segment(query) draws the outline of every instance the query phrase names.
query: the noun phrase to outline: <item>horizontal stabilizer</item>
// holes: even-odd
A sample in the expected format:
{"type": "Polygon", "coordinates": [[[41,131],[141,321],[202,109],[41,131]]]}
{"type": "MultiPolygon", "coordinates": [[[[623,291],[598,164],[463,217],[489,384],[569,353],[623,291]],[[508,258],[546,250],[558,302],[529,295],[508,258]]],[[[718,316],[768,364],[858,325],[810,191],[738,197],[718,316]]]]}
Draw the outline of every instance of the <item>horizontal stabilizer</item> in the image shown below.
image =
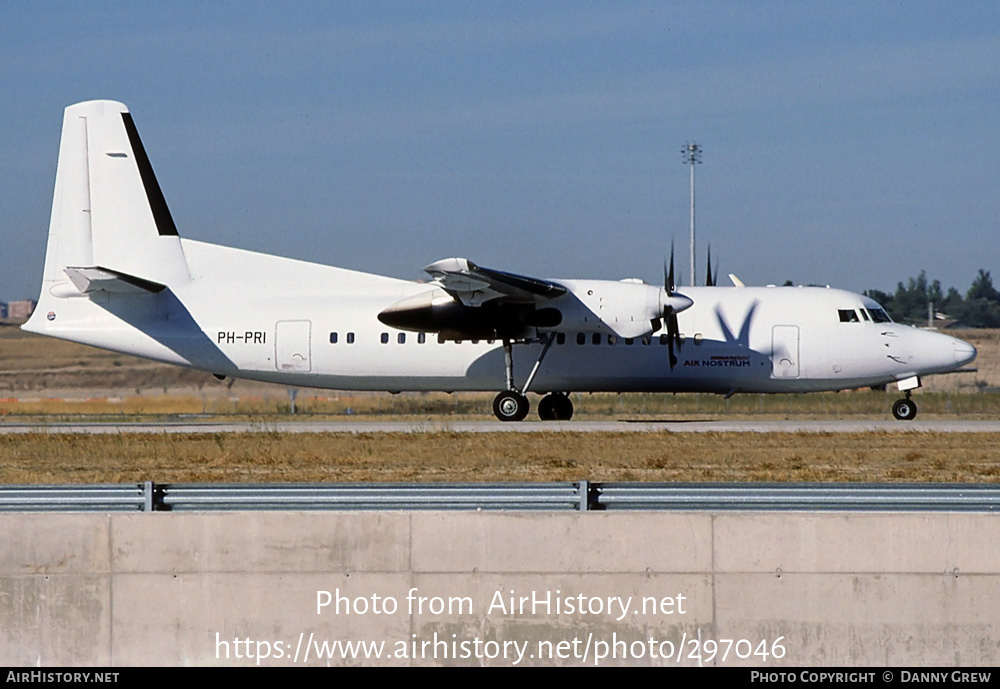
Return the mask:
{"type": "Polygon", "coordinates": [[[98,267],[66,267],[64,271],[78,290],[83,294],[99,291],[122,294],[155,294],[165,289],[165,285],[109,269],[98,267]]]}

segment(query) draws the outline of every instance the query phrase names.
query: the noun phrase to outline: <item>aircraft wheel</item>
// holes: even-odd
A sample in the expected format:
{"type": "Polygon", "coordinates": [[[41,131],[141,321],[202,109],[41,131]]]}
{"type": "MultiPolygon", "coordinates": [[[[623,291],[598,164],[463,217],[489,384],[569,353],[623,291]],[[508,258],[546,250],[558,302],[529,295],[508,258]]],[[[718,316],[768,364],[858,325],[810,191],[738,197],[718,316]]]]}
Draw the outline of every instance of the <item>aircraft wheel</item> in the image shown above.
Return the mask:
{"type": "Polygon", "coordinates": [[[555,395],[549,394],[542,398],[538,405],[537,412],[540,419],[544,421],[553,421],[557,419],[555,395]]]}
{"type": "Polygon", "coordinates": [[[917,414],[917,406],[909,399],[900,399],[893,404],[892,411],[894,417],[898,420],[913,420],[917,414]]]}
{"type": "Polygon", "coordinates": [[[572,403],[567,395],[562,393],[552,393],[545,396],[539,404],[538,412],[539,416],[542,420],[550,420],[567,421],[571,419],[573,415],[573,407],[572,403]]]}
{"type": "Polygon", "coordinates": [[[569,421],[572,417],[574,412],[574,408],[572,403],[568,396],[569,395],[560,395],[558,418],[558,420],[569,421]]]}
{"type": "Polygon", "coordinates": [[[496,417],[501,421],[521,421],[527,416],[530,406],[527,398],[523,395],[514,391],[505,391],[498,394],[493,401],[493,410],[496,417]]]}
{"type": "Polygon", "coordinates": [[[543,397],[538,407],[538,414],[541,420],[559,420],[563,421],[570,420],[573,414],[573,406],[567,395],[562,393],[552,393],[543,397]]]}

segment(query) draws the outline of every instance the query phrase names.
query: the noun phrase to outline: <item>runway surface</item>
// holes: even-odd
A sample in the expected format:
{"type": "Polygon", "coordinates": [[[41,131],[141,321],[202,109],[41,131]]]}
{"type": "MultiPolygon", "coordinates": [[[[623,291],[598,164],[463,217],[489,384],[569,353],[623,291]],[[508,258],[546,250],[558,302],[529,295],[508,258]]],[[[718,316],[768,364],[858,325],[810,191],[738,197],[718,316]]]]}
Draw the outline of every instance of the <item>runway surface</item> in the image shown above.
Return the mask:
{"type": "Polygon", "coordinates": [[[433,419],[406,421],[358,421],[346,419],[342,421],[219,422],[200,422],[187,420],[111,423],[98,422],[64,423],[0,423],[0,434],[49,433],[94,434],[133,433],[242,433],[265,432],[294,433],[415,433],[444,432],[470,433],[595,432],[630,433],[668,432],[677,433],[794,433],[925,432],[950,433],[1000,433],[1000,420],[935,420],[902,422],[891,419],[873,420],[700,420],[694,419],[657,421],[631,420],[552,422],[530,421],[516,423],[502,423],[498,421],[453,421],[433,419]]]}

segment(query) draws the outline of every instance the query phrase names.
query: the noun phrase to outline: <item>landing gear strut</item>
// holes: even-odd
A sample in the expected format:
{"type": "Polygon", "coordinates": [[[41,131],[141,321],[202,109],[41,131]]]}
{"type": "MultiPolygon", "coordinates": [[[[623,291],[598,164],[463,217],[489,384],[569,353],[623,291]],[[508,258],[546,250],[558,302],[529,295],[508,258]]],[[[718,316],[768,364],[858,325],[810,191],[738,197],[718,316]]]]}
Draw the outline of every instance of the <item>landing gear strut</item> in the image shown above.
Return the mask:
{"type": "MultiPolygon", "coordinates": [[[[493,401],[493,412],[500,421],[522,421],[527,415],[531,406],[525,394],[539,369],[543,360],[555,338],[555,334],[551,333],[545,338],[542,350],[528,377],[522,390],[517,390],[514,383],[512,350],[513,340],[505,339],[503,343],[504,351],[506,390],[498,394],[493,401]]],[[[539,414],[544,419],[548,418],[566,420],[572,416],[572,405],[566,395],[554,395],[550,394],[543,399],[539,406],[539,414]],[[553,397],[562,398],[554,401],[553,397]]]]}
{"type": "Polygon", "coordinates": [[[893,416],[898,420],[913,420],[917,414],[917,405],[911,399],[911,393],[907,389],[904,399],[897,400],[893,405],[892,410],[893,416]]]}

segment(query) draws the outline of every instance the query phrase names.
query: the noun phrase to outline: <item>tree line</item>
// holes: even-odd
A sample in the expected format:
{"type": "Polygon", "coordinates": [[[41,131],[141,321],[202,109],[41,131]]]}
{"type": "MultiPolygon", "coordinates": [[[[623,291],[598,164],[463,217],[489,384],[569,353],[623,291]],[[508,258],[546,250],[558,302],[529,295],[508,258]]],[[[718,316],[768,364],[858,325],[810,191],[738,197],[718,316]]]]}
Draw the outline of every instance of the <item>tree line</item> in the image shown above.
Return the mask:
{"type": "Polygon", "coordinates": [[[991,328],[1000,327],[1000,293],[994,288],[990,272],[981,269],[964,296],[954,287],[949,288],[947,293],[943,292],[940,280],[929,282],[924,270],[915,278],[910,277],[906,284],[899,282],[894,294],[873,289],[865,290],[864,295],[880,303],[896,322],[920,325],[927,323],[931,305],[937,319],[957,320],[970,327],[991,328]]]}

